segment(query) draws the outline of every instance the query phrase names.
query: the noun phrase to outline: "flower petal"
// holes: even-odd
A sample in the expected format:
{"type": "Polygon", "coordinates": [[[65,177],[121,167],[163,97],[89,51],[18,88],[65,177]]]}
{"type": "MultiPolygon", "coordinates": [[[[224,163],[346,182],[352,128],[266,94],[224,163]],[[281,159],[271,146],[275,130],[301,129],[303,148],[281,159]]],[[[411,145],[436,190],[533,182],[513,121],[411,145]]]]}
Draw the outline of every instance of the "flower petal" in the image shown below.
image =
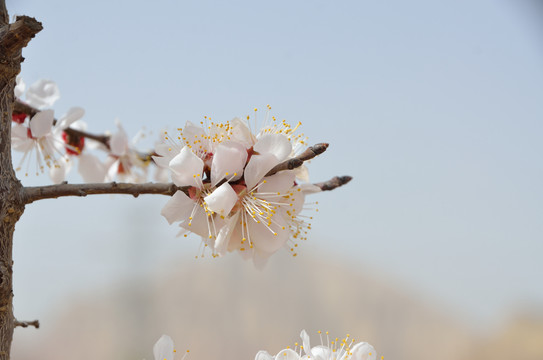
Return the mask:
{"type": "Polygon", "coordinates": [[[170,225],[174,222],[179,221],[183,221],[189,218],[194,208],[197,204],[191,199],[182,191],[177,191],[168,201],[162,209],[161,213],[166,219],[170,225]]]}
{"type": "Polygon", "coordinates": [[[259,138],[253,148],[258,154],[269,153],[275,155],[279,162],[284,160],[288,157],[292,150],[292,146],[290,142],[286,136],[281,134],[265,134],[259,138]]]}
{"type": "Polygon", "coordinates": [[[172,171],[172,179],[175,184],[179,186],[194,186],[198,188],[201,188],[202,181],[201,176],[203,170],[204,164],[202,160],[190,150],[189,146],[185,146],[178,155],[177,155],[170,161],[169,166],[172,171]]]}
{"type": "Polygon", "coordinates": [[[15,97],[20,98],[23,94],[26,86],[20,75],[19,74],[16,78],[16,85],[14,91],[15,97]]]}
{"type": "Polygon", "coordinates": [[[213,230],[211,226],[208,222],[208,218],[203,209],[199,205],[196,210],[192,216],[192,219],[188,219],[180,223],[180,228],[181,227],[202,237],[205,242],[208,242],[210,233],[210,230],[213,230]]]}
{"type": "Polygon", "coordinates": [[[33,138],[38,138],[42,137],[51,132],[51,129],[53,125],[54,119],[54,114],[53,110],[46,110],[38,112],[36,115],[34,115],[30,121],[30,127],[33,138]]]}
{"type": "Polygon", "coordinates": [[[253,155],[249,161],[245,169],[244,176],[246,184],[248,189],[252,190],[257,184],[266,174],[270,170],[279,163],[276,157],[271,154],[266,153],[259,155],[253,155]]]}
{"type": "Polygon", "coordinates": [[[162,335],[158,341],[155,344],[153,348],[153,352],[155,360],[173,360],[174,356],[174,345],[173,341],[170,337],[166,335],[162,335]]]}
{"type": "Polygon", "coordinates": [[[275,360],[299,360],[300,358],[300,356],[294,350],[290,349],[284,349],[277,353],[277,354],[274,359],[275,360]]]}
{"type": "Polygon", "coordinates": [[[60,93],[58,87],[55,82],[50,80],[40,79],[29,87],[26,94],[26,99],[28,104],[37,108],[41,109],[52,106],[60,97],[60,93]]]}
{"type": "Polygon", "coordinates": [[[27,136],[28,130],[27,126],[21,125],[14,125],[11,129],[11,135],[12,149],[23,152],[27,152],[35,145],[35,141],[27,136]]]}
{"type": "Polygon", "coordinates": [[[272,217],[272,224],[267,227],[266,224],[256,222],[251,219],[247,220],[248,229],[250,238],[255,248],[266,252],[273,253],[283,246],[288,239],[289,235],[289,232],[286,228],[286,223],[284,219],[281,215],[278,214],[272,217]]]}
{"type": "Polygon", "coordinates": [[[272,192],[275,193],[279,192],[282,193],[286,192],[294,186],[295,174],[293,171],[283,171],[266,178],[265,177],[266,183],[259,186],[258,191],[260,193],[272,192]]]}
{"type": "Polygon", "coordinates": [[[351,350],[352,356],[348,356],[350,360],[375,360],[377,357],[376,352],[373,346],[365,342],[361,342],[354,345],[351,350]]]}
{"type": "Polygon", "coordinates": [[[229,183],[224,183],[210,194],[205,197],[204,200],[207,205],[208,209],[219,214],[223,216],[227,216],[238,200],[237,194],[229,183]]]}
{"type": "Polygon", "coordinates": [[[86,183],[99,183],[104,182],[106,173],[105,175],[106,170],[104,164],[95,156],[90,154],[82,153],[78,156],[79,163],[78,166],[78,171],[81,176],[86,183]]]}
{"type": "Polygon", "coordinates": [[[230,131],[232,139],[241,144],[247,148],[252,147],[256,141],[249,128],[245,120],[241,119],[237,117],[230,121],[231,128],[230,131]]]}
{"type": "Polygon", "coordinates": [[[237,175],[231,179],[233,180],[238,180],[242,175],[247,158],[247,152],[245,147],[238,143],[231,141],[224,141],[217,146],[213,157],[211,169],[211,185],[214,186],[220,181],[227,176],[232,176],[235,172],[237,175]]]}
{"type": "Polygon", "coordinates": [[[84,116],[85,112],[83,108],[79,107],[73,107],[69,109],[67,113],[60,118],[56,126],[57,128],[64,129],[68,128],[71,124],[80,119],[84,116]]]}
{"type": "Polygon", "coordinates": [[[114,155],[119,157],[125,155],[127,151],[128,145],[128,138],[126,133],[120,122],[117,121],[118,131],[111,135],[110,142],[110,152],[114,155]]]}
{"type": "Polygon", "coordinates": [[[260,351],[256,354],[255,359],[256,360],[274,360],[274,356],[273,358],[267,351],[260,351]]]}
{"type": "Polygon", "coordinates": [[[227,252],[231,236],[238,223],[239,219],[240,212],[238,211],[231,217],[227,220],[225,225],[220,229],[219,233],[215,242],[215,249],[218,254],[222,256],[227,252]]]}
{"type": "Polygon", "coordinates": [[[296,178],[300,179],[300,180],[305,182],[309,182],[309,175],[308,168],[304,165],[303,165],[299,167],[295,169],[294,168],[295,175],[296,173],[296,178]]]}
{"type": "Polygon", "coordinates": [[[209,142],[207,139],[207,136],[205,132],[202,127],[194,125],[194,124],[188,120],[182,130],[183,136],[186,140],[187,143],[191,146],[196,146],[196,144],[202,145],[202,150],[205,150],[207,153],[210,149],[209,142]]]}
{"type": "Polygon", "coordinates": [[[53,183],[58,184],[64,181],[68,172],[71,168],[72,162],[69,157],[62,157],[50,168],[49,173],[51,179],[53,183]]]}

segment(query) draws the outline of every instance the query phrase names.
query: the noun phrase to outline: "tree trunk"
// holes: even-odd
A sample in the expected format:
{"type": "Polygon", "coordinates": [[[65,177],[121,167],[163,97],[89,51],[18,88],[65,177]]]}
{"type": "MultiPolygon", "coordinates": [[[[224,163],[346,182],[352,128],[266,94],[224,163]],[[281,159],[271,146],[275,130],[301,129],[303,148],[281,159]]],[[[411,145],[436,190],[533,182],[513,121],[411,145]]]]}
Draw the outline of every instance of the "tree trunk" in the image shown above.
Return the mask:
{"type": "Polygon", "coordinates": [[[2,63],[0,67],[0,107],[1,111],[0,144],[0,359],[9,359],[10,350],[14,327],[12,280],[12,258],[13,236],[15,225],[24,210],[24,202],[21,183],[16,178],[11,161],[11,144],[10,140],[11,126],[11,111],[13,100],[13,91],[15,80],[15,75],[19,72],[10,64],[2,63]]]}
{"type": "Polygon", "coordinates": [[[0,2],[0,140],[0,360],[10,359],[10,351],[15,323],[13,311],[13,292],[12,281],[13,263],[12,256],[14,226],[24,211],[25,198],[22,185],[15,175],[12,164],[11,155],[11,122],[14,93],[15,79],[20,70],[20,65],[22,61],[21,50],[35,34],[41,30],[41,24],[32,18],[24,17],[19,17],[14,24],[8,24],[9,20],[4,1],[0,2]]]}

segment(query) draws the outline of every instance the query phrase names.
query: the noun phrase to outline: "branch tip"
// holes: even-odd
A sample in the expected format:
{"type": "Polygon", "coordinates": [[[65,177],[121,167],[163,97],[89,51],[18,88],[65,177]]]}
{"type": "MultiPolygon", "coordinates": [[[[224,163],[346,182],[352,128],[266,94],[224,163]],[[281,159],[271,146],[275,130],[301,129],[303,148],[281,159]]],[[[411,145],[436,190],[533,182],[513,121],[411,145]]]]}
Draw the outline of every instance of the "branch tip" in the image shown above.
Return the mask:
{"type": "Polygon", "coordinates": [[[346,184],[352,180],[352,176],[336,176],[329,180],[324,182],[313,184],[321,188],[322,191],[328,191],[333,190],[346,184]]]}
{"type": "Polygon", "coordinates": [[[26,328],[30,326],[34,326],[37,330],[40,326],[39,320],[27,321],[21,321],[15,320],[15,324],[14,322],[15,327],[21,327],[26,328]]]}
{"type": "Polygon", "coordinates": [[[270,176],[275,174],[280,171],[291,170],[302,166],[304,162],[309,160],[325,152],[329,145],[328,143],[319,143],[309,147],[303,152],[299,155],[293,158],[287,159],[277,165],[270,170],[265,176],[270,176]]]}

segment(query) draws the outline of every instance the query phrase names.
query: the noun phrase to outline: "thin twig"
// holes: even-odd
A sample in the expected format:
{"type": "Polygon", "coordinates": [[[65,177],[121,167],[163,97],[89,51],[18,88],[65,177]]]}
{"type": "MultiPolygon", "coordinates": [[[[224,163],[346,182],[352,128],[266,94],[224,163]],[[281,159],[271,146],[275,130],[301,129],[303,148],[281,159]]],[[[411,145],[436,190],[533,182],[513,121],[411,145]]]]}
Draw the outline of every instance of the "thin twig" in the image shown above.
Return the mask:
{"type": "MultiPolygon", "coordinates": [[[[94,134],[84,131],[78,130],[69,127],[63,130],[68,134],[78,137],[83,137],[91,139],[99,142],[106,146],[109,150],[109,140],[110,136],[106,135],[102,135],[94,134]]],[[[14,103],[13,114],[22,113],[26,114],[31,117],[37,114],[39,110],[23,102],[18,98],[14,103]]],[[[54,124],[58,121],[55,119],[54,124]]]]}
{"type": "Polygon", "coordinates": [[[37,330],[40,326],[39,320],[29,321],[23,321],[15,320],[14,324],[16,328],[17,327],[21,327],[25,328],[30,326],[34,326],[37,330]]]}
{"type": "Polygon", "coordinates": [[[346,184],[352,180],[352,176],[336,176],[329,180],[324,182],[313,184],[321,188],[322,191],[328,191],[333,190],[337,188],[346,184]]]}
{"type": "Polygon", "coordinates": [[[287,170],[291,170],[301,166],[304,162],[313,158],[323,153],[328,148],[329,144],[327,143],[319,143],[315,145],[308,148],[301,154],[293,158],[288,159],[280,163],[271,169],[265,176],[270,176],[280,171],[287,170]]]}
{"type": "MultiPolygon", "coordinates": [[[[143,194],[154,194],[172,196],[178,191],[182,191],[188,195],[189,186],[183,187],[179,187],[172,183],[151,183],[139,184],[110,182],[112,183],[67,184],[69,183],[64,183],[56,185],[29,187],[24,187],[25,198],[26,205],[38,200],[56,198],[70,196],[84,197],[88,195],[113,194],[127,194],[136,197],[143,194]]],[[[343,176],[339,177],[335,177],[328,181],[314,184],[319,187],[324,191],[332,190],[349,182],[353,178],[349,176],[343,176]]]]}
{"type": "Polygon", "coordinates": [[[179,187],[171,183],[147,183],[143,184],[121,183],[112,182],[110,183],[70,184],[64,183],[56,185],[29,187],[24,188],[26,199],[26,205],[37,200],[56,198],[68,196],[73,196],[84,197],[88,195],[105,194],[127,194],[136,197],[142,194],[155,194],[172,196],[178,191],[182,191],[188,194],[188,187],[179,187]]]}

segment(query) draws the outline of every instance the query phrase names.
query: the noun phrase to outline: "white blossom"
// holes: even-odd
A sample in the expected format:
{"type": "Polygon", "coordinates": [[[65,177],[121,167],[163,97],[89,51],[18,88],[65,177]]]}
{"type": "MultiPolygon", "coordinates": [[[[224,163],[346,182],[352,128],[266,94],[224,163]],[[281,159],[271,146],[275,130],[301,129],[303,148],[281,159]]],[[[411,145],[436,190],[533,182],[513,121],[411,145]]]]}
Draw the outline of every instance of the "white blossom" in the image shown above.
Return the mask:
{"type": "MultiPolygon", "coordinates": [[[[173,360],[177,352],[175,348],[174,343],[170,336],[166,335],[162,335],[153,347],[154,360],[173,360]]],[[[182,356],[181,360],[185,359],[189,352],[188,349],[185,354],[182,356]]]]}
{"type": "Polygon", "coordinates": [[[224,124],[213,122],[208,118],[202,124],[205,128],[197,127],[188,121],[186,127],[179,129],[179,136],[173,137],[165,132],[164,142],[156,147],[155,161],[157,165],[169,169],[172,180],[176,185],[186,188],[185,192],[179,191],[171,198],[161,212],[170,223],[179,222],[185,236],[187,231],[200,235],[205,245],[211,248],[213,256],[220,256],[232,251],[239,251],[244,258],[252,259],[257,267],[262,267],[270,255],[285,246],[296,256],[297,241],[305,239],[310,224],[299,215],[303,207],[306,193],[320,191],[316,186],[297,183],[297,172],[290,170],[266,176],[273,167],[300,152],[300,145],[305,143],[305,138],[294,134],[296,128],[292,128],[284,121],[277,125],[276,119],[267,117],[262,128],[255,136],[250,129],[249,122],[236,118],[224,124]]]}
{"type": "Polygon", "coordinates": [[[274,357],[265,351],[260,351],[255,355],[255,360],[308,360],[312,359],[319,360],[377,360],[376,352],[372,345],[365,342],[355,343],[355,340],[350,338],[349,333],[344,339],[330,339],[326,331],[326,346],[324,343],[321,331],[318,332],[321,338],[321,345],[311,347],[309,337],[306,331],[303,329],[300,335],[302,339],[302,345],[295,343],[295,349],[288,348],[281,350],[274,357]]]}
{"type": "Polygon", "coordinates": [[[22,164],[26,162],[25,176],[28,174],[32,156],[36,157],[35,170],[36,175],[44,172],[45,168],[61,167],[65,166],[64,162],[68,159],[64,155],[63,151],[66,145],[62,138],[63,131],[85,114],[83,108],[73,107],[62,117],[55,124],[54,114],[53,110],[44,110],[39,112],[28,121],[21,124],[16,123],[12,127],[11,137],[13,149],[24,153],[22,158],[16,170],[21,170],[22,164]],[[60,157],[64,161],[59,161],[60,157]]]}
{"type": "Polygon", "coordinates": [[[130,142],[127,134],[119,120],[116,120],[117,132],[111,135],[109,142],[109,153],[104,165],[105,167],[105,182],[116,180],[124,182],[141,183],[147,181],[148,175],[148,167],[150,160],[146,155],[142,154],[136,150],[135,145],[142,136],[138,133],[130,142]]]}
{"type": "Polygon", "coordinates": [[[26,102],[30,105],[38,109],[42,109],[50,107],[60,98],[60,92],[57,85],[54,81],[44,79],[40,79],[31,85],[28,89],[26,93],[26,102]]]}

